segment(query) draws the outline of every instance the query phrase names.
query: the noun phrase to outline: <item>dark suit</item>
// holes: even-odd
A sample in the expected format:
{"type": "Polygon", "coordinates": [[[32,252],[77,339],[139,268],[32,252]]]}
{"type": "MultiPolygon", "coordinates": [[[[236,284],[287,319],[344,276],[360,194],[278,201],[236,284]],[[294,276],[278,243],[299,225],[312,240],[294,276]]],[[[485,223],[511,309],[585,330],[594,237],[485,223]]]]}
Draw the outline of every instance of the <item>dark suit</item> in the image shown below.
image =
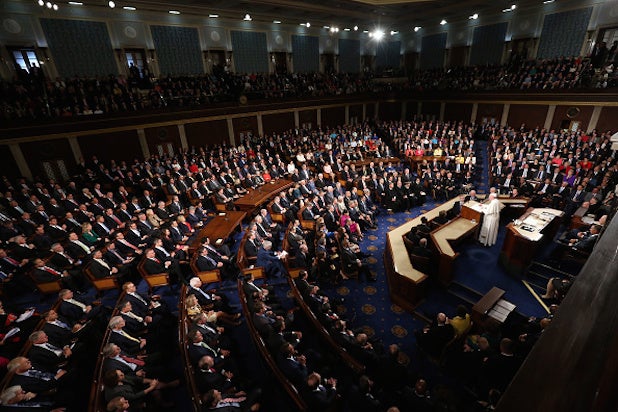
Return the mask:
{"type": "MultiPolygon", "coordinates": [[[[137,355],[141,350],[140,346],[140,342],[130,339],[117,332],[112,331],[109,336],[109,342],[118,345],[121,349],[124,352],[131,356],[137,355]]],[[[138,337],[131,335],[134,338],[138,339],[138,337]]]]}
{"type": "MultiPolygon", "coordinates": [[[[37,369],[49,372],[55,373],[59,368],[59,364],[63,362],[65,359],[63,355],[58,356],[53,352],[45,348],[35,345],[33,345],[28,353],[28,357],[32,363],[37,369]]],[[[57,348],[55,349],[61,350],[61,348],[57,348]]]]}

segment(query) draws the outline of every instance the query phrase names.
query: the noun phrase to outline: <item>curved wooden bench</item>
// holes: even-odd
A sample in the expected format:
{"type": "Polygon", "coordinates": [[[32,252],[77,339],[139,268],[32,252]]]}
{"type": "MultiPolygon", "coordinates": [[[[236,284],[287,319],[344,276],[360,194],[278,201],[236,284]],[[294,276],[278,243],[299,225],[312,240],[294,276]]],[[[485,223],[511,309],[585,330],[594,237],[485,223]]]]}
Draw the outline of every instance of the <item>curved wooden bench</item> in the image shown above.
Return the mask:
{"type": "Polygon", "coordinates": [[[37,289],[41,294],[46,295],[57,293],[64,288],[63,287],[60,280],[56,280],[48,282],[37,282],[31,270],[30,272],[29,270],[28,275],[35,285],[37,289]]]}
{"type": "Polygon", "coordinates": [[[248,328],[255,345],[268,367],[280,384],[280,386],[289,396],[298,411],[307,411],[309,410],[307,405],[300,395],[298,390],[285,376],[276,364],[263,339],[257,331],[253,322],[252,312],[249,310],[246,297],[242,285],[242,280],[238,279],[238,290],[243,313],[245,317],[248,328]]]}
{"type": "Polygon", "coordinates": [[[202,406],[201,397],[195,382],[195,378],[194,369],[188,354],[188,343],[187,339],[190,322],[186,314],[184,306],[185,299],[187,295],[187,287],[183,284],[181,289],[180,298],[180,307],[179,338],[180,352],[183,360],[184,372],[187,385],[187,389],[192,400],[193,412],[198,412],[202,410],[202,406]]]}
{"type": "MultiPolygon", "coordinates": [[[[88,412],[104,412],[107,410],[104,398],[103,369],[104,358],[103,353],[103,348],[109,343],[109,339],[111,332],[110,328],[106,328],[98,354],[97,362],[94,371],[93,380],[90,393],[90,401],[88,407],[88,412]]],[[[119,296],[117,300],[116,306],[110,318],[119,314],[118,305],[124,300],[126,293],[124,290],[119,296]]]]}
{"type": "Polygon", "coordinates": [[[207,271],[200,271],[197,266],[196,262],[198,257],[198,253],[194,253],[190,261],[190,265],[192,272],[195,276],[199,277],[203,284],[217,283],[221,283],[221,277],[220,270],[216,269],[207,271]]]}
{"type": "Polygon", "coordinates": [[[144,262],[146,258],[145,257],[138,263],[137,268],[138,272],[142,278],[146,281],[151,292],[154,287],[165,286],[169,286],[169,277],[168,273],[150,274],[147,273],[144,268],[144,262]]]}
{"type": "Polygon", "coordinates": [[[335,352],[346,366],[357,374],[363,373],[365,369],[365,366],[352,357],[348,352],[337,343],[315,315],[302,296],[291,276],[287,279],[295,299],[318,333],[320,337],[331,350],[335,352]]]}
{"type": "Polygon", "coordinates": [[[118,285],[116,277],[107,277],[101,279],[95,278],[90,268],[90,262],[83,270],[83,272],[87,278],[92,284],[97,291],[97,295],[101,295],[101,292],[114,289],[118,289],[118,285]]]}

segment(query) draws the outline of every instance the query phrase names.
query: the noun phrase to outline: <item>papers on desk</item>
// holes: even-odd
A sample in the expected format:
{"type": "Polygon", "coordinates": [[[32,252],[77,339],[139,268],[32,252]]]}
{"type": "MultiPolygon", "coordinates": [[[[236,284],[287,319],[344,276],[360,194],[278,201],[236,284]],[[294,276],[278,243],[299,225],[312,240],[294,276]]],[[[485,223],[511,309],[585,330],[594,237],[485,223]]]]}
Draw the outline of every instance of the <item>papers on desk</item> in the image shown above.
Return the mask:
{"type": "Polygon", "coordinates": [[[516,307],[515,305],[501,298],[494,306],[487,314],[487,315],[496,320],[502,323],[505,321],[508,316],[516,307]]]}

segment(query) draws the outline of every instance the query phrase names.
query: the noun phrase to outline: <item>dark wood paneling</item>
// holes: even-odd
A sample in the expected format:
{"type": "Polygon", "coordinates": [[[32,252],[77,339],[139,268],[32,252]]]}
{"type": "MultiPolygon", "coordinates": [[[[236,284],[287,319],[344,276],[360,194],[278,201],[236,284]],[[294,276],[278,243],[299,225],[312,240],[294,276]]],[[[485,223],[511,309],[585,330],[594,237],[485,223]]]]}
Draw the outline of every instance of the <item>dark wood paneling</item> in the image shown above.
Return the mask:
{"type": "Polygon", "coordinates": [[[365,110],[366,112],[366,119],[373,119],[375,116],[375,104],[372,102],[370,102],[365,104],[366,108],[365,110]]]}
{"type": "Polygon", "coordinates": [[[254,135],[258,135],[257,116],[251,116],[247,117],[233,118],[234,135],[236,143],[240,143],[240,137],[241,133],[245,135],[250,132],[254,135]]]}
{"type": "Polygon", "coordinates": [[[299,111],[299,126],[302,128],[304,124],[306,125],[311,124],[312,129],[317,127],[317,114],[316,110],[310,109],[312,110],[303,110],[299,111]]]}
{"type": "Polygon", "coordinates": [[[292,129],[295,129],[294,114],[293,112],[289,112],[285,113],[281,113],[266,115],[262,115],[263,130],[266,135],[274,133],[277,133],[292,129]]]}
{"type": "Polygon", "coordinates": [[[406,112],[405,116],[406,116],[404,120],[412,120],[417,115],[418,111],[418,101],[407,101],[406,112]]]}
{"type": "Polygon", "coordinates": [[[467,124],[470,120],[472,112],[472,103],[446,103],[444,117],[444,121],[463,121],[467,124]]]}
{"type": "Polygon", "coordinates": [[[102,162],[107,163],[111,160],[131,160],[135,158],[143,159],[143,156],[136,130],[100,134],[89,136],[82,136],[77,138],[84,159],[88,160],[95,156],[102,162]]]}
{"type": "Polygon", "coordinates": [[[54,140],[44,140],[35,142],[21,143],[20,147],[34,178],[38,176],[43,178],[47,175],[43,174],[42,162],[46,161],[63,160],[69,173],[73,173],[76,165],[68,139],[56,139],[54,140]]]}
{"type": "Polygon", "coordinates": [[[363,121],[363,107],[360,103],[356,105],[350,105],[349,108],[349,115],[350,123],[355,116],[358,123],[363,121]]]}
{"type": "Polygon", "coordinates": [[[379,116],[378,116],[380,120],[401,120],[401,102],[381,102],[379,105],[379,116]]]}
{"type": "Polygon", "coordinates": [[[449,61],[448,66],[465,66],[468,49],[468,46],[457,46],[459,47],[454,47],[450,49],[449,56],[449,61]]]}
{"type": "Polygon", "coordinates": [[[603,107],[601,111],[599,119],[597,123],[596,130],[601,131],[605,131],[610,130],[616,132],[618,128],[617,124],[618,114],[618,107],[603,107]]]}
{"type": "Polygon", "coordinates": [[[9,146],[5,145],[0,145],[0,159],[2,159],[2,174],[10,178],[22,177],[17,165],[9,148],[9,146]]]}
{"type": "Polygon", "coordinates": [[[430,119],[435,116],[435,120],[439,118],[441,103],[439,102],[435,102],[431,101],[433,102],[422,102],[422,108],[421,112],[425,117],[430,119]]]}
{"type": "Polygon", "coordinates": [[[333,107],[321,109],[321,127],[333,127],[343,125],[345,124],[345,106],[340,106],[338,107],[333,107]]]}
{"type": "Polygon", "coordinates": [[[191,123],[185,124],[185,133],[189,147],[200,147],[218,144],[229,141],[228,129],[226,120],[214,120],[214,121],[191,123]]]}
{"type": "Polygon", "coordinates": [[[477,105],[477,112],[475,122],[478,123],[482,123],[485,118],[487,122],[491,122],[493,118],[496,122],[500,122],[500,121],[504,107],[504,105],[499,103],[493,104],[482,103],[477,105]]]}
{"type": "Polygon", "coordinates": [[[592,114],[593,110],[593,106],[583,106],[571,105],[569,106],[557,106],[554,115],[552,122],[551,128],[557,130],[559,129],[563,121],[566,121],[567,126],[569,125],[571,120],[580,121],[580,129],[586,130],[592,114]],[[568,109],[572,107],[576,107],[580,109],[579,114],[572,119],[568,119],[567,113],[568,109]]]}
{"type": "Polygon", "coordinates": [[[161,145],[166,146],[170,143],[173,145],[175,153],[181,148],[178,126],[176,125],[166,125],[168,126],[153,127],[144,129],[145,133],[145,137],[151,154],[155,154],[158,153],[158,146],[161,145]]]}
{"type": "MultiPolygon", "coordinates": [[[[543,127],[547,116],[548,106],[546,105],[530,105],[528,104],[520,105],[510,104],[509,113],[507,123],[514,128],[518,128],[524,123],[528,128],[543,127]]],[[[501,120],[498,117],[498,122],[501,120]]]]}

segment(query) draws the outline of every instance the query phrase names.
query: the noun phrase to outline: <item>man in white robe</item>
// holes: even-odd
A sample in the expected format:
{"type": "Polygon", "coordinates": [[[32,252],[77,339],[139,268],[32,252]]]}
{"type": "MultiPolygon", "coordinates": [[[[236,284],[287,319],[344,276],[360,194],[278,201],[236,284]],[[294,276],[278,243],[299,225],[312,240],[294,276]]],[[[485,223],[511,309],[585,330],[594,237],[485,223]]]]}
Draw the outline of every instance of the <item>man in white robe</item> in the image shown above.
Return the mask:
{"type": "Polygon", "coordinates": [[[489,197],[489,202],[484,210],[483,224],[480,231],[479,238],[480,243],[486,246],[493,246],[496,242],[498,232],[500,217],[501,204],[494,192],[489,197]]]}

